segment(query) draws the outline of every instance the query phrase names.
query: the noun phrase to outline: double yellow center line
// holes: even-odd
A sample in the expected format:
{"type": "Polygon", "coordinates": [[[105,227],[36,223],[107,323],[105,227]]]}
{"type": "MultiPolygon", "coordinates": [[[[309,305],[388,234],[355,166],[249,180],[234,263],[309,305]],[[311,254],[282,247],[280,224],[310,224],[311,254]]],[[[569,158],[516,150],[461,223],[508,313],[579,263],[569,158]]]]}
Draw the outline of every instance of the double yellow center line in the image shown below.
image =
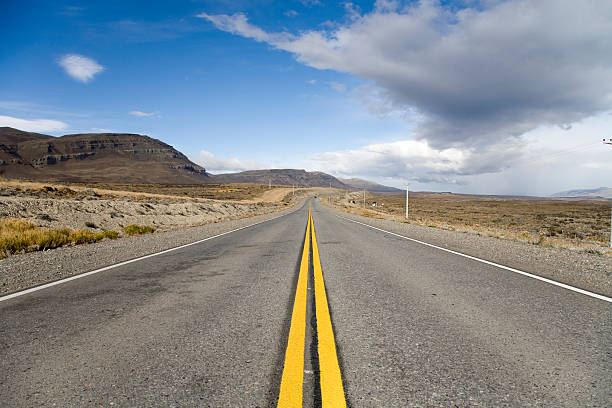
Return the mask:
{"type": "Polygon", "coordinates": [[[311,210],[309,206],[308,221],[295,297],[280,389],[278,407],[290,407],[294,408],[302,406],[303,390],[305,343],[307,308],[307,291],[311,236],[312,238],[313,263],[318,349],[318,357],[320,373],[320,385],[322,408],[346,407],[346,403],[337,354],[319,255],[311,210]]]}

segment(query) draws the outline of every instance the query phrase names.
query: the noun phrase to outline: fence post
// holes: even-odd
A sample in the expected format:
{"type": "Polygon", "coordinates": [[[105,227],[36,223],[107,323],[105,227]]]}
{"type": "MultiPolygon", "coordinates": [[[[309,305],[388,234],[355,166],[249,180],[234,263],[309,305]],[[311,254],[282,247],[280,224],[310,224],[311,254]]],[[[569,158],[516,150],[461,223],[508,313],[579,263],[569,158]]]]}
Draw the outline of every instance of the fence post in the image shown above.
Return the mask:
{"type": "Polygon", "coordinates": [[[405,218],[408,219],[409,217],[409,185],[406,185],[406,205],[405,218]]]}

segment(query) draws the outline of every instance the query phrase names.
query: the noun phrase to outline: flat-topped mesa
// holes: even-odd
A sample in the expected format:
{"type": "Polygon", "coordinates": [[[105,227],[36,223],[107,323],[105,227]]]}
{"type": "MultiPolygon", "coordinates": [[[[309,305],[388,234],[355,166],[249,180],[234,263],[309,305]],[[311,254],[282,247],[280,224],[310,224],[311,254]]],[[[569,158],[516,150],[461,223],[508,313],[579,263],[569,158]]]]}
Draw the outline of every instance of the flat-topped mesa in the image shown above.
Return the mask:
{"type": "Polygon", "coordinates": [[[266,170],[251,170],[238,173],[231,173],[214,175],[213,177],[216,182],[223,183],[246,183],[269,184],[291,186],[293,185],[307,187],[328,187],[339,188],[341,189],[347,187],[336,178],[328,174],[320,172],[309,172],[299,169],[270,169],[266,170]]]}
{"type": "Polygon", "coordinates": [[[58,162],[73,159],[81,160],[93,156],[122,155],[127,156],[134,160],[180,162],[191,163],[185,156],[170,146],[158,140],[145,136],[133,134],[113,134],[78,134],[62,136],[58,138],[26,141],[18,144],[17,153],[25,162],[37,166],[51,165],[58,162]]]}
{"type": "Polygon", "coordinates": [[[41,135],[9,128],[0,128],[0,169],[6,176],[41,180],[88,181],[123,182],[192,183],[207,182],[208,176],[204,168],[192,162],[184,155],[168,144],[144,135],[115,133],[72,134],[59,137],[41,135]]]}

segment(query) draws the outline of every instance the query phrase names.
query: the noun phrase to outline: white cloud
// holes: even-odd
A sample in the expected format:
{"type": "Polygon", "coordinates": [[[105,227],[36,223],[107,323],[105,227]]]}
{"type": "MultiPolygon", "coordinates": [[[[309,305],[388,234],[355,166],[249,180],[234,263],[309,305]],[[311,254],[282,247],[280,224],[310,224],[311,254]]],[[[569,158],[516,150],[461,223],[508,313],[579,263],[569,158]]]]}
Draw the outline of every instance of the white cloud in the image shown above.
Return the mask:
{"type": "Polygon", "coordinates": [[[206,13],[201,13],[195,16],[207,20],[214,24],[220,30],[250,38],[251,38],[259,42],[275,41],[275,37],[279,37],[273,34],[269,34],[260,28],[248,23],[246,15],[242,13],[237,13],[231,16],[225,15],[210,15],[206,13]]]}
{"type": "Polygon", "coordinates": [[[299,15],[299,13],[297,11],[293,10],[288,10],[283,13],[283,14],[288,17],[295,17],[299,15]]]}
{"type": "Polygon", "coordinates": [[[612,147],[602,144],[602,138],[608,135],[612,126],[612,113],[606,113],[578,122],[570,129],[564,129],[557,126],[543,126],[527,133],[520,141],[510,144],[479,149],[450,147],[445,149],[440,149],[430,146],[425,140],[413,140],[369,145],[350,150],[323,153],[310,158],[305,167],[322,170],[342,177],[360,177],[401,188],[408,182],[413,190],[430,190],[493,194],[527,194],[544,196],[564,190],[610,186],[610,170],[612,166],[612,147]],[[585,135],[589,135],[588,140],[580,140],[585,135]]]}
{"type": "Polygon", "coordinates": [[[86,83],[95,77],[94,76],[103,71],[105,68],[92,59],[81,55],[73,54],[68,54],[61,57],[58,63],[66,72],[70,76],[75,79],[84,83],[86,83]]]}
{"type": "Polygon", "coordinates": [[[219,29],[267,43],[278,49],[290,52],[303,64],[322,70],[328,69],[351,74],[369,81],[376,88],[384,105],[380,110],[392,109],[398,111],[417,112],[420,119],[414,136],[428,141],[431,146],[442,147],[452,145],[463,148],[484,146],[517,139],[523,134],[540,126],[567,125],[602,112],[612,106],[612,54],[609,40],[612,36],[612,3],[603,1],[543,0],[537,2],[521,0],[482,2],[476,7],[456,10],[442,6],[438,1],[422,1],[403,6],[398,1],[377,1],[372,12],[361,14],[352,7],[347,22],[334,28],[305,31],[297,34],[285,32],[267,32],[249,22],[244,14],[224,15],[203,15],[219,29]]]}
{"type": "Polygon", "coordinates": [[[198,158],[194,160],[196,163],[202,165],[208,172],[215,173],[226,173],[239,172],[248,170],[267,169],[272,167],[261,164],[254,160],[241,160],[234,157],[224,158],[216,157],[213,153],[203,150],[201,150],[198,158]]]}
{"type": "Polygon", "coordinates": [[[600,171],[605,171],[607,172],[612,171],[612,162],[587,162],[580,165],[585,168],[600,171]]]}
{"type": "Polygon", "coordinates": [[[377,12],[394,12],[400,8],[400,2],[396,0],[377,0],[375,3],[374,7],[377,12]]]}
{"type": "Polygon", "coordinates": [[[316,84],[317,82],[317,80],[313,79],[309,80],[307,82],[312,85],[316,84]]]}
{"type": "Polygon", "coordinates": [[[604,185],[609,181],[609,172],[595,170],[609,159],[611,152],[578,148],[593,139],[601,143],[602,132],[609,132],[610,125],[592,124],[612,106],[612,1],[522,0],[464,2],[465,8],[448,7],[435,0],[411,2],[379,0],[371,11],[364,14],[348,3],[346,19],[301,32],[268,32],[250,23],[244,14],[206,16],[218,29],[270,44],[274,48],[289,52],[300,62],[313,68],[347,73],[365,80],[365,84],[352,92],[370,112],[383,119],[389,116],[402,117],[415,129],[398,141],[321,154],[310,159],[313,167],[340,175],[360,175],[392,180],[412,180],[421,185],[451,186],[470,185],[472,191],[505,193],[549,191],[588,187],[589,182],[604,185]],[[561,152],[564,148],[579,149],[574,154],[566,155],[561,152]]]}
{"type": "Polygon", "coordinates": [[[301,3],[306,7],[319,6],[323,4],[320,0],[300,0],[301,3]]]}
{"type": "Polygon", "coordinates": [[[346,91],[347,87],[345,84],[332,81],[331,83],[330,81],[330,87],[337,92],[338,92],[342,93],[346,91]]]}
{"type": "Polygon", "coordinates": [[[157,112],[153,112],[149,113],[135,110],[128,113],[131,115],[141,117],[152,117],[157,115],[159,113],[157,112]]]}
{"type": "Polygon", "coordinates": [[[348,19],[352,21],[356,20],[360,18],[361,12],[361,8],[357,5],[356,5],[351,2],[346,2],[345,1],[344,6],[346,13],[348,19]]]}
{"type": "Polygon", "coordinates": [[[351,150],[323,153],[310,158],[311,165],[316,168],[342,176],[352,176],[367,175],[378,178],[386,177],[391,178],[416,181],[420,183],[436,182],[441,183],[462,183],[462,176],[495,172],[500,168],[499,162],[515,159],[522,151],[521,145],[511,145],[502,150],[494,149],[478,152],[478,159],[475,160],[476,153],[473,149],[452,147],[443,149],[438,149],[431,146],[424,140],[404,140],[389,143],[373,144],[351,150]]]}
{"type": "Polygon", "coordinates": [[[15,128],[23,131],[36,132],[53,132],[65,130],[69,126],[65,123],[57,120],[41,119],[24,119],[7,116],[0,116],[0,126],[5,126],[15,128]]]}

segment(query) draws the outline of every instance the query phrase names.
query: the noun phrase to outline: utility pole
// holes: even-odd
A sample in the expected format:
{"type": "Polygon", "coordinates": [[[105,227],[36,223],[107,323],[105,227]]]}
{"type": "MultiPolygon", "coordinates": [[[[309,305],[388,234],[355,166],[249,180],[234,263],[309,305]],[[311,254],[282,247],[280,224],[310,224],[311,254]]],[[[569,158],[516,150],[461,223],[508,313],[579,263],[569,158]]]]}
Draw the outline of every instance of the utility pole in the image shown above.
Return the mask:
{"type": "Polygon", "coordinates": [[[405,218],[408,219],[409,217],[409,185],[406,185],[406,207],[405,218]]]}
{"type": "MultiPolygon", "coordinates": [[[[611,210],[610,215],[611,213],[610,231],[610,248],[612,248],[612,200],[610,200],[611,206],[611,210]]],[[[607,144],[612,145],[612,138],[610,138],[607,142],[605,138],[603,140],[604,145],[605,144],[607,144]]]]}
{"type": "Polygon", "coordinates": [[[363,190],[363,207],[365,210],[366,204],[366,190],[363,190]]]}
{"type": "Polygon", "coordinates": [[[269,189],[271,189],[271,178],[269,178],[269,189]]]}
{"type": "Polygon", "coordinates": [[[295,193],[295,186],[296,185],[292,184],[292,194],[294,197],[295,193]]]}

